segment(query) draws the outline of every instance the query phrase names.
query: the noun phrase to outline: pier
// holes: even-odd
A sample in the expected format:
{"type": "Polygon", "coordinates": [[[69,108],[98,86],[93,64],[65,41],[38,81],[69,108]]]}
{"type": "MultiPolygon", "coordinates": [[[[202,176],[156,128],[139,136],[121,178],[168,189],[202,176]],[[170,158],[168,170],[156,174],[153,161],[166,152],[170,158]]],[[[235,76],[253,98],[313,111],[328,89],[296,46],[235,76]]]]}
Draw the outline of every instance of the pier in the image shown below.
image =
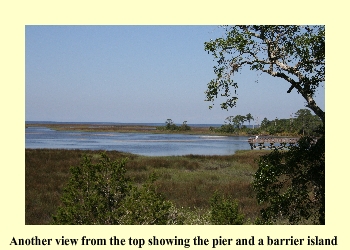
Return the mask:
{"type": "Polygon", "coordinates": [[[281,138],[277,137],[277,138],[270,137],[252,138],[252,137],[248,139],[248,143],[249,143],[252,150],[255,149],[287,149],[293,146],[298,142],[299,138],[281,138]]]}

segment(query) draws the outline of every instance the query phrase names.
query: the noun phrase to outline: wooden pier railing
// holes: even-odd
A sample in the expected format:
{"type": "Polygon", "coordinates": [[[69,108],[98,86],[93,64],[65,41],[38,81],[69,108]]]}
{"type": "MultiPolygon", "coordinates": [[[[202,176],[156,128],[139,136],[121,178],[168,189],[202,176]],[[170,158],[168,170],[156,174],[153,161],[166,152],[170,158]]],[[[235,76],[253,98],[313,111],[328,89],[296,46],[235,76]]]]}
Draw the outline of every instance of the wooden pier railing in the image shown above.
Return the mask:
{"type": "Polygon", "coordinates": [[[261,137],[256,138],[249,138],[248,141],[252,150],[255,149],[283,149],[288,148],[295,145],[298,142],[299,138],[282,138],[276,137],[278,138],[268,137],[261,137]]]}

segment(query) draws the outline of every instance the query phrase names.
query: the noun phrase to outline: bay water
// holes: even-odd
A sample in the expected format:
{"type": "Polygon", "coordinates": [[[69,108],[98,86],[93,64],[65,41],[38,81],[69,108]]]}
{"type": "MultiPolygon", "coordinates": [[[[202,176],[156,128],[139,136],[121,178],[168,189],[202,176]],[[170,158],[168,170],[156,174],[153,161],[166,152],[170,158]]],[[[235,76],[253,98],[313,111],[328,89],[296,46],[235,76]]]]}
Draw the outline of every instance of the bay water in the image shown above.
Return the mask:
{"type": "Polygon", "coordinates": [[[33,149],[38,148],[65,149],[113,150],[148,156],[158,156],[187,155],[191,154],[198,155],[228,155],[233,154],[238,150],[250,150],[247,136],[226,136],[204,135],[163,134],[139,133],[98,132],[55,131],[46,127],[27,127],[25,130],[25,147],[33,149]]]}

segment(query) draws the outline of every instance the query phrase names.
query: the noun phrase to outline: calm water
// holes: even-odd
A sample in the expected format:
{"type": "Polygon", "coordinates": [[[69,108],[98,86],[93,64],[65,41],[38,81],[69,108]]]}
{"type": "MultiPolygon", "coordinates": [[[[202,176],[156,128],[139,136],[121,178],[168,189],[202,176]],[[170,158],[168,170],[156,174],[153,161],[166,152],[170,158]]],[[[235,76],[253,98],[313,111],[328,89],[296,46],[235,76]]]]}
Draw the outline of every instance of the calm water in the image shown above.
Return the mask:
{"type": "Polygon", "coordinates": [[[189,154],[208,155],[227,155],[232,154],[237,150],[242,150],[251,149],[247,141],[248,137],[236,137],[216,136],[194,135],[168,134],[121,133],[111,132],[81,132],[57,131],[44,127],[30,127],[25,129],[25,144],[26,148],[45,148],[68,149],[113,150],[122,151],[137,154],[151,156],[185,155],[189,154]]]}

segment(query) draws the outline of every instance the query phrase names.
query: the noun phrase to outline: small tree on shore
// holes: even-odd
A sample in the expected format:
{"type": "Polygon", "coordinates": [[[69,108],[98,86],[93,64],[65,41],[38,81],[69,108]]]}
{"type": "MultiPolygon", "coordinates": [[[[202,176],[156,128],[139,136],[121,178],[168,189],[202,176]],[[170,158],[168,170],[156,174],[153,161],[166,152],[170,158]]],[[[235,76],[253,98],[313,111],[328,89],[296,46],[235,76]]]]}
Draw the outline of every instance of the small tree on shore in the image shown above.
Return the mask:
{"type": "Polygon", "coordinates": [[[252,117],[251,113],[249,113],[245,116],[246,118],[246,122],[247,120],[250,126],[251,119],[252,120],[254,120],[253,115],[252,117]]]}

